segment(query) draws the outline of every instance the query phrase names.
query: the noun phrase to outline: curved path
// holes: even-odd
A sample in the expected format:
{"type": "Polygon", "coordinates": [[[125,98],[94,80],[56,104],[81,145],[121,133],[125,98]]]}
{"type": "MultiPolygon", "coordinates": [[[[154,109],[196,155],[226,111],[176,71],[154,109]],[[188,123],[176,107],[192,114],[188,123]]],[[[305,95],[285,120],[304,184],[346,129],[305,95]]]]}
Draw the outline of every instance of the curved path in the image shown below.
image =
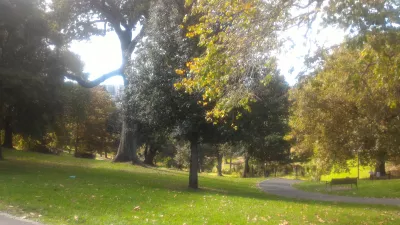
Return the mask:
{"type": "Polygon", "coordinates": [[[1,213],[0,211],[0,225],[41,225],[39,223],[23,219],[16,217],[5,213],[1,213]]]}
{"type": "Polygon", "coordinates": [[[372,204],[391,205],[400,206],[400,199],[394,199],[372,198],[352,197],[331,195],[319,193],[308,192],[302,191],[292,187],[292,184],[298,183],[303,181],[297,180],[281,179],[276,178],[270,179],[259,183],[259,188],[268,193],[284,197],[301,199],[322,201],[339,202],[353,203],[368,204],[372,204]]]}

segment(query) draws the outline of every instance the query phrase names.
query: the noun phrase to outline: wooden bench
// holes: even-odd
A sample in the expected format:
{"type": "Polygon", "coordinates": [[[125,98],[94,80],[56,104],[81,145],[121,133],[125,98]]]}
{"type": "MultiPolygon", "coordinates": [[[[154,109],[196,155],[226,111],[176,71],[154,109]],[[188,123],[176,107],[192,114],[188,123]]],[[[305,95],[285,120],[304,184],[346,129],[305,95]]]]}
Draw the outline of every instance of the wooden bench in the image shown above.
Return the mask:
{"type": "Polygon", "coordinates": [[[326,182],[326,188],[328,184],[329,183],[332,191],[332,185],[336,185],[349,184],[351,185],[351,189],[354,183],[358,190],[358,186],[357,183],[358,179],[356,178],[335,178],[330,181],[330,182],[326,182]]]}

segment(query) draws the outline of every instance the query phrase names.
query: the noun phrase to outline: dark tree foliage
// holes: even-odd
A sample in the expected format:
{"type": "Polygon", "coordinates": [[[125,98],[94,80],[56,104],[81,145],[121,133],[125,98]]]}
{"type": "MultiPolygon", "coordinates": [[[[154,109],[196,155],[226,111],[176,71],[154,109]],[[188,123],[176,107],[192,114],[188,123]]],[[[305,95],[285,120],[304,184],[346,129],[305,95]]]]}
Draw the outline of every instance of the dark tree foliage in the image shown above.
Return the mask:
{"type": "MultiPolygon", "coordinates": [[[[250,157],[251,157],[263,163],[272,162],[272,161],[289,162],[290,144],[284,138],[285,134],[289,131],[288,122],[289,111],[288,110],[289,106],[288,95],[289,86],[279,74],[275,71],[264,71],[268,74],[264,80],[260,82],[261,77],[256,76],[254,82],[250,82],[249,86],[253,89],[257,101],[253,102],[249,104],[251,111],[242,110],[241,117],[237,122],[238,130],[232,134],[234,140],[243,144],[246,148],[245,156],[246,168],[250,157]]],[[[246,177],[246,173],[244,173],[243,177],[246,177]]]]}
{"type": "Polygon", "coordinates": [[[60,95],[59,88],[62,84],[64,78],[60,75],[67,70],[76,71],[81,71],[81,66],[75,56],[67,51],[59,49],[53,49],[48,46],[57,43],[57,35],[50,30],[46,21],[44,12],[40,7],[42,6],[41,1],[27,1],[19,0],[11,1],[0,0],[0,7],[0,109],[1,123],[5,132],[4,147],[13,148],[12,137],[14,132],[26,136],[30,136],[35,139],[41,141],[45,133],[51,128],[56,116],[60,112],[62,105],[59,100],[60,95]]]}
{"type": "MultiPolygon", "coordinates": [[[[138,50],[138,55],[133,64],[132,74],[133,86],[129,91],[130,103],[134,109],[133,113],[141,125],[139,129],[143,135],[142,141],[148,145],[149,149],[147,153],[154,154],[155,149],[161,150],[157,146],[161,146],[165,142],[165,138],[159,138],[164,135],[169,134],[178,139],[190,141],[191,155],[190,178],[189,186],[193,188],[198,188],[198,182],[197,176],[198,168],[198,157],[199,153],[198,144],[206,136],[207,130],[210,125],[205,120],[205,109],[198,104],[199,96],[193,95],[189,95],[185,92],[176,90],[174,85],[181,77],[175,72],[176,68],[182,67],[189,58],[195,55],[197,48],[195,41],[186,39],[183,32],[179,27],[184,15],[181,12],[185,1],[171,1],[156,1],[151,7],[147,33],[148,38],[143,43],[143,47],[138,50]]],[[[147,163],[153,163],[149,159],[147,163]]]]}

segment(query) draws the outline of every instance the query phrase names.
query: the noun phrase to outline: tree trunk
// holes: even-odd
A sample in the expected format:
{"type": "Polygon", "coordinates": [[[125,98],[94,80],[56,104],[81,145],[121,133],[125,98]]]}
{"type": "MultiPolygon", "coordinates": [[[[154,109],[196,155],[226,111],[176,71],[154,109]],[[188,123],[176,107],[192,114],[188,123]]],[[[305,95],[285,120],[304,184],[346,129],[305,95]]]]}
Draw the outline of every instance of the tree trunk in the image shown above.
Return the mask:
{"type": "Polygon", "coordinates": [[[12,125],[11,126],[12,121],[12,117],[10,116],[6,116],[4,120],[4,126],[5,136],[4,138],[3,147],[8,148],[13,148],[13,144],[12,140],[13,136],[12,125]]]}
{"type": "Polygon", "coordinates": [[[232,172],[232,156],[230,156],[230,163],[229,161],[230,165],[230,172],[232,172]]]}
{"type": "MultiPolygon", "coordinates": [[[[148,150],[146,152],[144,162],[144,164],[150,165],[154,165],[154,159],[156,155],[157,151],[157,150],[151,146],[150,146],[148,150]]],[[[147,149],[147,147],[145,148],[147,149]]]]}
{"type": "Polygon", "coordinates": [[[248,174],[250,169],[249,164],[249,159],[250,159],[246,154],[245,159],[245,164],[242,176],[244,178],[248,177],[248,174]]]}
{"type": "Polygon", "coordinates": [[[105,149],[104,155],[106,159],[108,158],[107,151],[107,149],[105,149]]]}
{"type": "Polygon", "coordinates": [[[198,174],[199,156],[197,139],[193,139],[195,140],[190,140],[190,148],[191,152],[190,161],[189,183],[189,188],[198,189],[198,174]]]}
{"type": "Polygon", "coordinates": [[[267,177],[266,174],[266,164],[264,163],[262,164],[263,172],[263,176],[266,177],[267,177]]]}
{"type": "Polygon", "coordinates": [[[221,153],[217,153],[217,162],[218,160],[217,167],[217,175],[219,176],[223,176],[222,173],[222,158],[223,158],[221,153]]]}
{"type": "Polygon", "coordinates": [[[200,173],[204,172],[204,155],[201,148],[197,147],[198,148],[197,152],[198,150],[198,173],[200,173]]]}
{"type": "Polygon", "coordinates": [[[376,172],[380,172],[380,176],[384,176],[386,175],[385,162],[385,158],[384,154],[382,154],[377,157],[375,169],[376,172]]]}
{"type": "MultiPolygon", "coordinates": [[[[139,161],[136,153],[137,149],[138,142],[138,138],[136,134],[137,133],[138,125],[134,122],[129,119],[128,115],[124,115],[123,118],[122,130],[121,133],[120,142],[117,154],[114,159],[114,162],[127,162],[131,161],[132,163],[136,163],[139,161]]],[[[124,113],[127,114],[127,112],[124,113]]]]}
{"type": "Polygon", "coordinates": [[[75,136],[76,135],[74,147],[75,147],[74,156],[77,157],[78,155],[78,145],[79,139],[78,135],[79,129],[79,125],[77,122],[76,127],[76,132],[75,136]]]}
{"type": "Polygon", "coordinates": [[[3,160],[4,159],[2,153],[2,147],[0,145],[0,160],[3,160]]]}

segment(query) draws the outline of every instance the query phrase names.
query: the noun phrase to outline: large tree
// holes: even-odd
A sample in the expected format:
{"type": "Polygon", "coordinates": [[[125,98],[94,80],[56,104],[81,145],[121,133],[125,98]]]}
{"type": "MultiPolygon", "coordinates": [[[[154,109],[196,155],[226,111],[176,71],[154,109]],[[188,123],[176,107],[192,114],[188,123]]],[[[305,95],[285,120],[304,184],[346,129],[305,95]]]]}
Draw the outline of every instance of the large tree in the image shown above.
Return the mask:
{"type": "Polygon", "coordinates": [[[59,88],[63,82],[63,78],[60,74],[67,70],[74,71],[81,71],[81,65],[74,55],[63,49],[53,49],[48,46],[53,45],[57,45],[59,41],[58,35],[50,30],[45,19],[45,12],[42,6],[42,1],[30,1],[16,0],[12,2],[1,0],[0,5],[0,96],[0,114],[1,118],[0,123],[4,126],[5,136],[3,145],[9,148],[13,147],[12,139],[13,133],[17,133],[38,139],[42,139],[49,127],[54,121],[55,115],[60,111],[61,107],[59,99],[60,95],[59,88]]]}
{"type": "Polygon", "coordinates": [[[313,76],[306,79],[294,89],[291,96],[294,101],[291,118],[292,135],[296,142],[295,148],[299,152],[314,156],[320,170],[325,171],[329,169],[333,162],[346,166],[346,160],[354,158],[358,156],[364,164],[376,164],[376,170],[385,173],[385,161],[393,158],[400,153],[398,137],[400,132],[398,120],[399,112],[398,92],[400,85],[398,81],[400,68],[398,64],[400,43],[399,32],[396,28],[395,30],[380,32],[369,32],[362,36],[362,45],[354,45],[352,40],[344,44],[331,55],[326,58],[322,69],[313,76]]]}
{"type": "MultiPolygon", "coordinates": [[[[65,41],[80,40],[88,39],[94,35],[104,35],[108,32],[115,32],[119,38],[121,53],[122,65],[114,70],[105,74],[94,80],[90,81],[84,75],[71,72],[64,75],[68,78],[74,80],[84,87],[91,88],[96,86],[108,79],[115,76],[122,76],[125,84],[125,89],[127,93],[132,86],[127,72],[131,60],[132,54],[140,41],[144,36],[147,25],[148,16],[148,12],[151,1],[145,0],[76,0],[69,1],[63,0],[54,0],[52,6],[52,14],[54,21],[54,27],[64,34],[65,41]]],[[[134,109],[129,106],[129,97],[126,93],[123,101],[123,121],[119,149],[114,161],[137,161],[136,149],[138,148],[137,131],[138,127],[134,120],[129,115],[134,109]]]]}
{"type": "Polygon", "coordinates": [[[288,94],[289,87],[282,77],[276,69],[268,69],[263,73],[268,74],[265,79],[261,79],[265,76],[255,75],[253,81],[248,84],[252,89],[254,96],[257,100],[249,103],[251,110],[241,110],[238,115],[239,118],[237,122],[238,130],[234,133],[233,138],[236,142],[245,146],[245,169],[242,177],[246,177],[249,168],[248,164],[250,157],[264,164],[265,163],[275,161],[288,161],[290,145],[284,138],[289,129],[288,124],[289,107],[288,94]]]}
{"type": "Polygon", "coordinates": [[[199,40],[199,45],[203,50],[201,55],[192,57],[186,65],[177,72],[183,76],[182,81],[175,86],[184,89],[190,93],[199,91],[202,95],[202,100],[206,105],[213,104],[208,110],[208,118],[216,120],[224,119],[232,109],[248,108],[248,103],[255,99],[250,90],[246,86],[247,81],[263,66],[268,68],[270,59],[282,43],[278,38],[278,34],[284,30],[289,22],[290,17],[288,11],[292,5],[292,1],[264,1],[260,0],[242,1],[202,1],[193,1],[187,0],[185,5],[191,10],[184,20],[184,28],[187,37],[199,40]]]}

